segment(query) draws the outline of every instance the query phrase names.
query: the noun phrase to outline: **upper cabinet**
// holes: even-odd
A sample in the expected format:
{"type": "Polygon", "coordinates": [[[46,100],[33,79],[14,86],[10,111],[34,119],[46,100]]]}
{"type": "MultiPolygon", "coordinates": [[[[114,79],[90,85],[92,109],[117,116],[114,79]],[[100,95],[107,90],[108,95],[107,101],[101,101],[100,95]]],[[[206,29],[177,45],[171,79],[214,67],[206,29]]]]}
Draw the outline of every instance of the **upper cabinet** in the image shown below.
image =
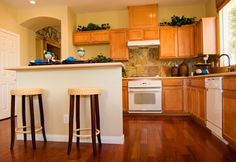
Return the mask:
{"type": "Polygon", "coordinates": [[[129,19],[129,28],[135,28],[152,27],[156,27],[158,25],[157,20],[157,4],[154,4],[150,5],[134,6],[130,6],[128,7],[129,19]]]}
{"type": "Polygon", "coordinates": [[[127,30],[125,29],[115,29],[110,31],[110,55],[113,60],[128,60],[128,55],[127,38],[127,30]]]}
{"type": "Polygon", "coordinates": [[[160,29],[160,58],[186,58],[193,57],[195,56],[194,43],[194,30],[195,26],[193,25],[184,25],[180,27],[166,26],[161,26],[160,29]]]}
{"type": "Polygon", "coordinates": [[[109,43],[109,30],[99,30],[97,31],[92,31],[78,32],[74,32],[73,35],[73,43],[74,45],[89,44],[98,44],[109,43]]]}
{"type": "Polygon", "coordinates": [[[216,18],[214,17],[206,17],[208,18],[203,18],[196,24],[195,43],[195,53],[199,55],[206,54],[216,54],[216,18]]]}
{"type": "Polygon", "coordinates": [[[128,32],[128,39],[131,40],[146,40],[159,39],[159,31],[157,27],[154,27],[150,28],[137,28],[129,29],[128,32]]]}
{"type": "Polygon", "coordinates": [[[160,57],[163,58],[176,58],[178,56],[177,45],[177,27],[167,26],[161,26],[160,29],[159,34],[160,32],[160,57]]]}

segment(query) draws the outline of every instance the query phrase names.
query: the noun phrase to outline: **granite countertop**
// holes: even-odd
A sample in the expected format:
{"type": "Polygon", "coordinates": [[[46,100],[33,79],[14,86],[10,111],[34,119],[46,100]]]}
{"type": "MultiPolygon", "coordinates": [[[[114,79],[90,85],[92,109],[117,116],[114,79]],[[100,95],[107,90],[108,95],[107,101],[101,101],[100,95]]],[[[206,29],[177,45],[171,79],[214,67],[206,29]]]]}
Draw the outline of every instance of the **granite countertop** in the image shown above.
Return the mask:
{"type": "Polygon", "coordinates": [[[228,76],[236,76],[236,72],[225,72],[221,73],[210,74],[202,75],[193,76],[181,77],[158,77],[160,76],[152,77],[128,77],[122,79],[126,80],[139,79],[179,79],[192,78],[196,78],[209,77],[213,77],[228,76]]]}

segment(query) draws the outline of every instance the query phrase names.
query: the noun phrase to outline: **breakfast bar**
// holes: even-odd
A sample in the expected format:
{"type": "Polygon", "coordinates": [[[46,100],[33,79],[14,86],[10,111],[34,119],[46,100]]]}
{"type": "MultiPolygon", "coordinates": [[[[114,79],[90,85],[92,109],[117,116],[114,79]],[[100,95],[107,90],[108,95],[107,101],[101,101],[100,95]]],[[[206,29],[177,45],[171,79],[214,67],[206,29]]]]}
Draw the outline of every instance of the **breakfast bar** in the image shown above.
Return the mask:
{"type": "MultiPolygon", "coordinates": [[[[99,88],[103,91],[99,97],[101,132],[102,143],[122,144],[124,140],[123,131],[122,104],[122,63],[89,63],[84,64],[54,65],[33,66],[29,66],[10,68],[6,69],[16,71],[17,84],[17,88],[31,88],[36,87],[44,89],[43,97],[43,101],[46,133],[48,141],[61,141],[68,142],[68,124],[69,102],[68,88],[85,87],[91,88],[95,87],[99,88]]],[[[83,96],[80,103],[81,105],[80,115],[81,121],[81,127],[90,127],[90,106],[89,97],[83,96]]],[[[21,112],[17,111],[17,123],[21,125],[21,112]]],[[[42,134],[36,134],[36,140],[43,140],[42,134]]],[[[37,102],[35,100],[35,114],[38,116],[37,102]]],[[[18,135],[17,140],[23,139],[23,135],[18,135]]],[[[17,100],[17,107],[21,106],[21,102],[17,100]]],[[[90,140],[84,138],[84,142],[89,142],[90,140]]],[[[36,125],[40,123],[36,117],[36,125]]]]}

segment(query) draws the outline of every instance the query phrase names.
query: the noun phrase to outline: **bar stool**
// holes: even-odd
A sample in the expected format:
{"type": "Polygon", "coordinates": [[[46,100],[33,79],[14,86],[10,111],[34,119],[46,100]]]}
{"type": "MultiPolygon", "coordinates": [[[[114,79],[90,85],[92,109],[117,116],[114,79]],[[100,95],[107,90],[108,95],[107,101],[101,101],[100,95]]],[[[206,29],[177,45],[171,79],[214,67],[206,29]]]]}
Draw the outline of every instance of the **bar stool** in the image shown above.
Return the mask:
{"type": "Polygon", "coordinates": [[[72,139],[73,135],[77,137],[77,146],[79,146],[79,143],[80,137],[83,138],[92,137],[93,152],[95,156],[96,154],[96,135],[98,140],[99,146],[101,146],[100,126],[99,106],[98,95],[101,94],[101,89],[97,88],[68,88],[68,93],[70,97],[70,101],[69,118],[69,132],[68,147],[67,154],[69,155],[71,151],[72,143],[72,139]],[[80,96],[90,96],[91,112],[91,128],[80,128],[80,96]],[[76,97],[76,128],[73,132],[74,103],[74,97],[76,97]],[[79,133],[82,131],[89,131],[87,130],[91,130],[91,134],[83,135],[79,133]]]}
{"type": "Polygon", "coordinates": [[[16,89],[13,89],[10,91],[11,95],[11,144],[10,149],[13,149],[14,145],[15,138],[15,134],[18,133],[24,134],[24,141],[28,140],[27,139],[27,134],[31,134],[33,149],[36,149],[35,137],[35,133],[41,131],[42,131],[44,142],[47,142],[46,138],[44,122],[44,117],[43,106],[42,97],[43,89],[37,88],[20,88],[16,89]],[[15,96],[22,96],[22,124],[23,126],[16,128],[15,127],[15,96]],[[34,111],[33,98],[34,96],[38,96],[39,109],[40,113],[40,118],[41,126],[36,128],[35,125],[34,111]],[[26,110],[25,100],[27,96],[29,99],[30,119],[30,126],[27,126],[26,123],[26,110]],[[27,129],[31,128],[30,129],[30,130],[27,129]]]}

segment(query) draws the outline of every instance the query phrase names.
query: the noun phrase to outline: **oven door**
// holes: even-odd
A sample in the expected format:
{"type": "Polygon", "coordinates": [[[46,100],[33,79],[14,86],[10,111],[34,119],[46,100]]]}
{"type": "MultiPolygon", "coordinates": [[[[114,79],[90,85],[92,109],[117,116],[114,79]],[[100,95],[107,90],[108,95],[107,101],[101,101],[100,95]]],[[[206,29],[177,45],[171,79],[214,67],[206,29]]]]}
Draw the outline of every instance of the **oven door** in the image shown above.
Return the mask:
{"type": "Polygon", "coordinates": [[[162,108],[161,107],[161,88],[146,88],[148,87],[143,88],[139,88],[129,87],[128,91],[129,93],[129,112],[136,112],[141,111],[139,112],[148,111],[156,111],[161,112],[162,108]]]}

